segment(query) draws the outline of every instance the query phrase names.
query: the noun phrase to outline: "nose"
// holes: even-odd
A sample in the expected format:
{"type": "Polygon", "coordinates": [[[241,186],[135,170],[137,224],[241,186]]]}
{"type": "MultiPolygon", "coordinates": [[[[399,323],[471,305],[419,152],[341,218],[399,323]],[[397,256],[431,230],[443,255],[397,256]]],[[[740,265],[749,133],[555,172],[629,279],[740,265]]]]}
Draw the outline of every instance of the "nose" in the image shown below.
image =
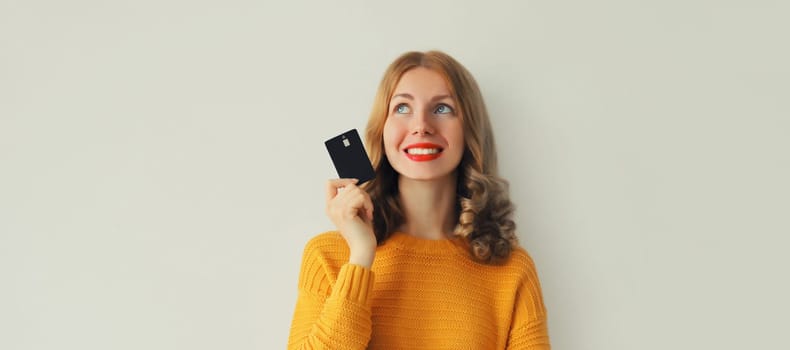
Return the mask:
{"type": "Polygon", "coordinates": [[[435,131],[430,118],[431,114],[423,110],[420,112],[414,113],[413,117],[411,121],[410,130],[413,135],[420,135],[433,134],[435,131]]]}

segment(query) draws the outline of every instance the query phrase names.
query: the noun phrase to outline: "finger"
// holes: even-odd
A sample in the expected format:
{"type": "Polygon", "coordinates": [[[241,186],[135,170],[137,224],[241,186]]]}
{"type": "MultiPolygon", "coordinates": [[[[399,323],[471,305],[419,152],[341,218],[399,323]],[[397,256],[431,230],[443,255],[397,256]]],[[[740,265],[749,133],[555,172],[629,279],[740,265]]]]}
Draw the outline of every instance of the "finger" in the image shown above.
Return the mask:
{"type": "Polygon", "coordinates": [[[363,213],[368,213],[373,211],[373,205],[370,196],[366,191],[359,187],[354,184],[350,184],[340,193],[338,194],[339,198],[345,198],[351,203],[353,203],[354,207],[363,211],[363,213]]]}
{"type": "Polygon", "coordinates": [[[373,218],[374,206],[372,201],[369,195],[366,193],[364,197],[364,208],[366,212],[368,220],[372,222],[373,218]]]}
{"type": "Polygon", "coordinates": [[[366,221],[371,221],[373,217],[374,206],[370,197],[367,192],[357,187],[352,185],[353,189],[350,189],[348,195],[347,199],[348,203],[354,210],[355,215],[357,215],[361,218],[366,221]]]}
{"type": "Polygon", "coordinates": [[[347,186],[350,184],[354,184],[358,182],[358,179],[352,178],[342,178],[338,179],[331,179],[327,181],[326,188],[327,200],[333,198],[337,195],[339,189],[347,186]]]}
{"type": "Polygon", "coordinates": [[[353,184],[348,184],[333,197],[327,199],[327,207],[330,211],[335,213],[344,218],[352,218],[358,215],[359,209],[363,207],[363,198],[364,192],[353,184]]]}
{"type": "Polygon", "coordinates": [[[340,198],[348,198],[349,203],[353,203],[352,206],[359,211],[359,216],[364,219],[366,218],[371,219],[374,208],[370,195],[364,190],[351,183],[340,195],[344,195],[340,198]]]}

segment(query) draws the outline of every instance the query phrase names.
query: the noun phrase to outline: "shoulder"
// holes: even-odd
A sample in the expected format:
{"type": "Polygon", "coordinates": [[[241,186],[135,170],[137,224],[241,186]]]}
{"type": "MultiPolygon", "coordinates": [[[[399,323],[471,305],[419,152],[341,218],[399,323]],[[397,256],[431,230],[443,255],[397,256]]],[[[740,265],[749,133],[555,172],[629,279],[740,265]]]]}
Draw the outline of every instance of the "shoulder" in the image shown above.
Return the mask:
{"type": "Polygon", "coordinates": [[[525,267],[528,266],[534,266],[534,262],[531,256],[526,249],[521,246],[514,246],[509,259],[508,264],[516,265],[525,267]]]}
{"type": "Polygon", "coordinates": [[[337,231],[329,231],[317,235],[310,239],[306,244],[304,250],[299,281],[299,288],[318,295],[328,295],[335,280],[341,268],[348,260],[349,251],[344,239],[337,231]]]}
{"type": "Polygon", "coordinates": [[[346,248],[347,246],[344,239],[338,231],[327,231],[314,236],[306,243],[305,247],[305,251],[322,250],[332,250],[346,248]]]}
{"type": "Polygon", "coordinates": [[[537,282],[538,278],[537,269],[534,261],[526,249],[520,246],[516,246],[512,251],[510,256],[505,264],[510,272],[519,276],[522,283],[530,281],[537,282]]]}
{"type": "Polygon", "coordinates": [[[336,231],[328,231],[319,234],[310,239],[305,245],[303,256],[303,264],[309,264],[336,265],[340,266],[348,260],[349,250],[344,238],[336,231]]]}
{"type": "Polygon", "coordinates": [[[526,320],[516,321],[514,319],[514,324],[519,324],[523,322],[531,322],[537,319],[545,318],[546,310],[543,300],[541,284],[538,276],[538,272],[534,261],[525,248],[521,247],[516,247],[513,251],[507,264],[512,268],[511,272],[518,277],[515,293],[516,302],[515,317],[520,318],[526,317],[526,320]]]}

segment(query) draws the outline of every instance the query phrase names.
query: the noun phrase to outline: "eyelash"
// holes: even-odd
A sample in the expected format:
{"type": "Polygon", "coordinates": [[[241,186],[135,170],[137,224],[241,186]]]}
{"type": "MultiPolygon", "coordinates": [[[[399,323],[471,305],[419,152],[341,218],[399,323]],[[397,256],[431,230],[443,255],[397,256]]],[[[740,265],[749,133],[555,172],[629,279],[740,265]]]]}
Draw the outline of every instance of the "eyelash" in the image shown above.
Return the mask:
{"type": "MultiPolygon", "coordinates": [[[[433,112],[436,114],[452,114],[454,113],[454,109],[450,106],[446,104],[442,103],[438,105],[437,105],[433,112]],[[436,112],[442,107],[444,107],[448,109],[449,110],[445,113],[440,113],[436,112]]],[[[404,103],[400,103],[395,106],[393,110],[396,113],[402,113],[398,111],[402,106],[408,108],[408,106],[404,103]]]]}
{"type": "Polygon", "coordinates": [[[406,113],[404,112],[400,112],[400,107],[407,107],[406,104],[403,103],[396,105],[393,112],[401,114],[406,113]]]}
{"type": "Polygon", "coordinates": [[[446,107],[448,111],[447,110],[446,114],[450,114],[454,113],[454,109],[448,105],[446,104],[440,104],[434,109],[434,113],[437,113],[435,112],[439,110],[438,109],[442,107],[446,107]]]}

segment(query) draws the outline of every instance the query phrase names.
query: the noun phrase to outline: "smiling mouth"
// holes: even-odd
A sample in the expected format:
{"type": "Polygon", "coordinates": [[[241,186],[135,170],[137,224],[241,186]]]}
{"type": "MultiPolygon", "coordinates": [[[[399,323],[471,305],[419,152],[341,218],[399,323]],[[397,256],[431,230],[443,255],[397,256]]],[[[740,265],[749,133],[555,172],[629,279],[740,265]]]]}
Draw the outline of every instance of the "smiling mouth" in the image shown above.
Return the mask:
{"type": "Polygon", "coordinates": [[[404,150],[406,157],[414,161],[428,161],[436,159],[441,156],[443,149],[437,145],[429,144],[419,144],[410,146],[404,150]]]}
{"type": "Polygon", "coordinates": [[[406,153],[412,155],[423,155],[436,154],[441,152],[443,150],[440,148],[411,148],[406,150],[406,153]]]}

